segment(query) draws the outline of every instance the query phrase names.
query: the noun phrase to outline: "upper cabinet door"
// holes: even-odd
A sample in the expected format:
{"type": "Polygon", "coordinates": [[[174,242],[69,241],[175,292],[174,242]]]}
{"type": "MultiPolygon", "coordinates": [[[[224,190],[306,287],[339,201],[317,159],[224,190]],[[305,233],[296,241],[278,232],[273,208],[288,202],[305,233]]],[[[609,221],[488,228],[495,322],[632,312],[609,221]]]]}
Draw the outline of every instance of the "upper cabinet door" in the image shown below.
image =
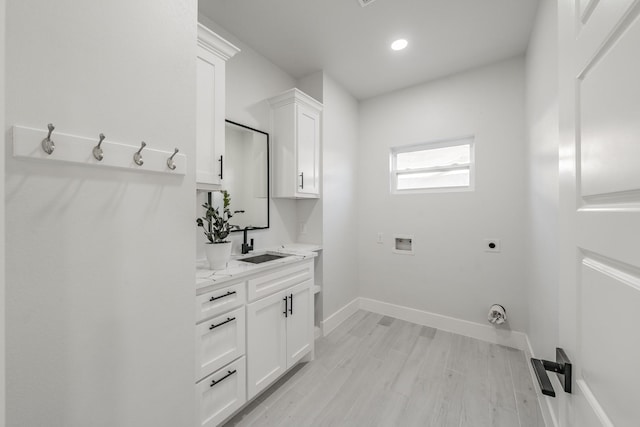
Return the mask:
{"type": "Polygon", "coordinates": [[[299,90],[294,88],[268,100],[272,107],[273,133],[274,144],[273,149],[273,191],[274,197],[285,198],[318,198],[320,194],[320,160],[322,104],[299,90]]]}
{"type": "Polygon", "coordinates": [[[239,49],[203,26],[199,24],[198,31],[197,66],[196,149],[196,183],[198,189],[207,190],[221,189],[224,176],[225,120],[225,64],[227,60],[237,53],[239,49]]]}
{"type": "Polygon", "coordinates": [[[319,195],[319,184],[320,176],[319,172],[320,138],[320,111],[305,105],[297,105],[297,141],[298,173],[300,180],[297,191],[306,195],[319,195]]]}

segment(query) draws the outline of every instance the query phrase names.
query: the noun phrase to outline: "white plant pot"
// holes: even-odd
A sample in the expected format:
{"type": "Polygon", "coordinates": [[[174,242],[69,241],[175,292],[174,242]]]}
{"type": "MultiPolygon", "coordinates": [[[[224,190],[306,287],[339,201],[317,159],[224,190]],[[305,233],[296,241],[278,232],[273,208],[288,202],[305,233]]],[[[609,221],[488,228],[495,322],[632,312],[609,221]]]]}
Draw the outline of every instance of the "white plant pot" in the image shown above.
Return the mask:
{"type": "Polygon", "coordinates": [[[211,270],[221,270],[226,268],[231,256],[231,252],[232,242],[226,242],[224,243],[207,243],[205,246],[205,250],[206,256],[211,270]]]}

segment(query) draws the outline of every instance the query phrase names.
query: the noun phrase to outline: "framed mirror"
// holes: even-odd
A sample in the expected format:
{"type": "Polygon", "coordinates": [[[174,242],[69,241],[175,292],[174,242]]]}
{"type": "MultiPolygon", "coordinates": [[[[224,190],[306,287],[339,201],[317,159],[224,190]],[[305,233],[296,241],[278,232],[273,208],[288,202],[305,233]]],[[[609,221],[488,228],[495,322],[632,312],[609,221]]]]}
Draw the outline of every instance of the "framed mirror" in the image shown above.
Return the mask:
{"type": "Polygon", "coordinates": [[[264,229],[269,228],[270,217],[269,206],[269,134],[264,132],[226,119],[224,186],[231,196],[230,211],[240,210],[245,212],[236,214],[232,219],[231,223],[240,227],[240,231],[246,228],[251,229],[264,229]]]}

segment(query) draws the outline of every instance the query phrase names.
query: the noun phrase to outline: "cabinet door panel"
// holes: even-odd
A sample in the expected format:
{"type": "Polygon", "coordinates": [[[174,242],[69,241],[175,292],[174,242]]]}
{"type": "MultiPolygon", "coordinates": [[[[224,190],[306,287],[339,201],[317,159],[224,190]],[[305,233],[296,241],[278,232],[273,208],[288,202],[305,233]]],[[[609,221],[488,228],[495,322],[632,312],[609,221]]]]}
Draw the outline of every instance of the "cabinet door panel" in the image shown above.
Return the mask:
{"type": "Polygon", "coordinates": [[[245,307],[240,308],[197,325],[196,330],[196,380],[197,380],[220,368],[245,353],[245,307]]]}
{"type": "Polygon", "coordinates": [[[209,376],[204,379],[195,385],[196,402],[197,410],[197,426],[208,427],[213,427],[217,426],[239,408],[246,402],[246,377],[245,358],[242,357],[209,376]]]}
{"type": "Polygon", "coordinates": [[[320,134],[320,116],[318,112],[303,105],[299,105],[297,109],[297,133],[298,149],[297,153],[298,161],[298,179],[299,179],[297,191],[304,194],[319,194],[319,156],[320,134]]]}
{"type": "Polygon", "coordinates": [[[199,46],[197,60],[197,98],[196,121],[197,128],[196,137],[196,181],[199,189],[215,189],[221,185],[222,164],[219,159],[224,153],[225,125],[224,127],[225,64],[223,60],[200,47],[199,46]]]}
{"type": "Polygon", "coordinates": [[[285,300],[285,293],[281,292],[247,305],[247,329],[248,339],[247,343],[248,367],[248,398],[250,399],[263,389],[267,387],[286,370],[286,355],[285,300]]]}
{"type": "Polygon", "coordinates": [[[288,290],[287,295],[290,299],[290,313],[287,319],[287,368],[292,367],[305,355],[312,349],[313,341],[313,311],[312,288],[312,281],[307,281],[288,290]]]}

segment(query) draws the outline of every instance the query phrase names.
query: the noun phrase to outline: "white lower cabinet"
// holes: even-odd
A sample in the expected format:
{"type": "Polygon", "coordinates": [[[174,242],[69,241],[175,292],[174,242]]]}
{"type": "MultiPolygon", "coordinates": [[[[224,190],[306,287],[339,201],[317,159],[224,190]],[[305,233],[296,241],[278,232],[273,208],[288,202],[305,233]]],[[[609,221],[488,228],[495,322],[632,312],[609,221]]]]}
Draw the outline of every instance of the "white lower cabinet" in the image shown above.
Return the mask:
{"type": "Polygon", "coordinates": [[[279,376],[296,363],[312,349],[313,339],[312,280],[309,280],[254,302],[247,305],[247,315],[248,393],[248,399],[252,398],[275,381],[279,376]]]}
{"type": "Polygon", "coordinates": [[[213,427],[219,425],[244,406],[246,402],[271,385],[284,373],[314,349],[313,259],[303,260],[230,280],[221,286],[215,285],[197,290],[195,309],[195,385],[196,427],[213,427]]]}
{"type": "Polygon", "coordinates": [[[199,402],[197,418],[198,422],[197,425],[203,427],[214,427],[218,425],[238,409],[243,406],[246,401],[246,372],[245,357],[241,357],[228,365],[205,378],[196,384],[196,402],[199,402]]]}

